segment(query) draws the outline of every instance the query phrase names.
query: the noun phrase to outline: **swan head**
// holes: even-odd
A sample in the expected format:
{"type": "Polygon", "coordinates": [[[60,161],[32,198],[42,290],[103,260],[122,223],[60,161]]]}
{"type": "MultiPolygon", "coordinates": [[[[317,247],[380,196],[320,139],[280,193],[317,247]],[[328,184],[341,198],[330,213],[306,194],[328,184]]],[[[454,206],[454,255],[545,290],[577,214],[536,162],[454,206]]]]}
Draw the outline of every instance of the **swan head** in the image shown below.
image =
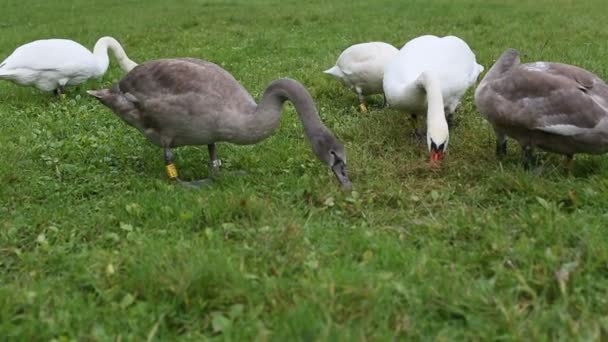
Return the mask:
{"type": "Polygon", "coordinates": [[[448,146],[449,138],[449,131],[448,126],[446,121],[434,124],[430,124],[427,129],[427,141],[428,149],[430,153],[430,161],[432,166],[440,166],[441,162],[443,159],[448,146]]]}
{"type": "Polygon", "coordinates": [[[352,184],[347,174],[346,156],[343,145],[332,135],[328,131],[324,134],[320,134],[310,137],[310,141],[313,151],[318,158],[331,169],[344,190],[349,191],[352,189],[352,184]]]}

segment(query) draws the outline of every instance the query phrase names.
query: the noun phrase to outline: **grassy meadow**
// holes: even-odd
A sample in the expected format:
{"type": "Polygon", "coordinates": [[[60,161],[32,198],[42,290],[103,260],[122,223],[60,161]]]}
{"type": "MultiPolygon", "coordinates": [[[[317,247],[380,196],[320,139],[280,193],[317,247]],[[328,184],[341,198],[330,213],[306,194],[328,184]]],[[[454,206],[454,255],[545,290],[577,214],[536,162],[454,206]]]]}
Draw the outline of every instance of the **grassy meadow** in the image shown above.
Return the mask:
{"type": "MultiPolygon", "coordinates": [[[[70,90],[63,102],[37,90],[0,82],[0,337],[7,341],[48,341],[257,340],[261,341],[504,340],[607,340],[608,331],[608,157],[577,155],[572,176],[563,174],[560,156],[540,153],[540,166],[530,171],[522,170],[519,148],[511,141],[506,159],[495,159],[493,131],[475,109],[471,88],[458,111],[443,169],[434,172],[428,168],[426,147],[412,142],[407,114],[381,108],[382,96],[371,97],[369,114],[358,113],[356,95],[320,71],[332,66],[341,50],[355,43],[380,40],[399,46],[421,34],[456,35],[467,41],[486,70],[508,46],[521,50],[523,61],[547,60],[579,65],[608,80],[608,33],[604,1],[534,0],[295,1],[291,0],[66,1],[5,0],[0,21],[0,60],[26,41],[51,37],[71,38],[90,48],[101,35],[115,36],[135,62],[168,57],[195,57],[216,62],[234,75],[258,99],[271,80],[287,76],[301,81],[312,93],[323,120],[345,144],[354,192],[343,193],[331,173],[312,154],[294,109],[288,104],[276,135],[254,146],[218,145],[224,170],[247,170],[248,176],[224,176],[208,188],[197,190],[172,185],[165,177],[162,151],[84,92],[109,86],[123,75],[113,59],[105,77],[70,90]]],[[[207,176],[207,151],[205,146],[176,149],[176,165],[186,180],[207,176]]]]}

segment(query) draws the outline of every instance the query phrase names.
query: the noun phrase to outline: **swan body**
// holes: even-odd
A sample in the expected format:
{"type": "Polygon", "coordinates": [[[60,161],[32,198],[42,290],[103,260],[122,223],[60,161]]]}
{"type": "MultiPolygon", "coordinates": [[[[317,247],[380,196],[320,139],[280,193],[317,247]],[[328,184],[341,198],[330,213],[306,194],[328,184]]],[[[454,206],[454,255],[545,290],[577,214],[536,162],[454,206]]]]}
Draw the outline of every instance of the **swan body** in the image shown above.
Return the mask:
{"type": "Polygon", "coordinates": [[[400,51],[392,45],[382,42],[371,42],[352,45],[341,53],[337,60],[336,65],[329,69],[323,72],[333,76],[346,86],[354,91],[358,95],[362,112],[366,111],[364,95],[383,94],[383,83],[384,68],[393,57],[400,51]]]}
{"type": "Polygon", "coordinates": [[[203,60],[184,58],[180,59],[166,59],[147,62],[136,67],[112,88],[87,92],[97,98],[130,125],[135,127],[153,143],[165,149],[165,160],[169,177],[177,179],[177,172],[173,165],[172,148],[187,145],[208,145],[212,172],[216,172],[219,165],[215,151],[215,142],[226,142],[241,144],[254,144],[270,136],[277,128],[284,103],[287,99],[292,102],[302,121],[306,135],[316,156],[330,168],[345,188],[350,188],[351,184],[346,174],[346,158],[343,146],[321,121],[309,92],[299,82],[289,79],[280,79],[273,82],[267,87],[258,105],[244,87],[229,73],[217,65],[203,60]]]}
{"type": "Polygon", "coordinates": [[[120,44],[113,37],[103,37],[98,40],[92,53],[86,48],[75,41],[64,39],[53,39],[37,40],[18,47],[15,51],[0,64],[0,79],[10,80],[21,86],[33,86],[43,91],[62,91],[64,87],[78,85],[92,78],[100,78],[106,71],[109,65],[108,48],[113,51],[122,69],[127,72],[137,65],[128,58],[120,44]]]}
{"type": "Polygon", "coordinates": [[[447,147],[449,136],[446,114],[452,115],[465,92],[476,80],[478,76],[483,70],[483,66],[477,64],[475,56],[467,44],[462,39],[453,36],[441,37],[425,35],[413,39],[406,43],[396,56],[387,65],[384,72],[383,88],[388,104],[394,108],[416,114],[427,111],[427,143],[433,160],[440,160],[443,156],[443,152],[447,147]]]}
{"type": "Polygon", "coordinates": [[[540,62],[521,64],[518,50],[508,49],[500,57],[482,80],[475,92],[475,103],[482,116],[490,122],[494,128],[497,136],[497,154],[506,154],[506,136],[510,136],[519,142],[523,149],[525,166],[529,166],[531,148],[538,147],[547,151],[565,155],[570,162],[575,153],[599,154],[608,152],[608,86],[602,79],[590,72],[575,66],[558,63],[540,62]]]}

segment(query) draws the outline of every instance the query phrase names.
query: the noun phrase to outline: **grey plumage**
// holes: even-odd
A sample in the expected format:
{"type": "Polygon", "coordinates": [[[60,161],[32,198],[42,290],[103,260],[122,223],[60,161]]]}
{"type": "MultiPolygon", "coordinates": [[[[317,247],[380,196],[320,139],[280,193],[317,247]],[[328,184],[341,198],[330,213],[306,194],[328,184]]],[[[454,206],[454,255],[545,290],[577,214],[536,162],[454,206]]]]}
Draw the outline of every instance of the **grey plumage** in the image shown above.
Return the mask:
{"type": "Polygon", "coordinates": [[[258,105],[242,85],[229,73],[215,64],[206,61],[188,58],[151,61],[137,66],[118,83],[110,89],[89,92],[112,110],[125,121],[139,130],[153,143],[166,149],[187,145],[210,145],[210,152],[216,142],[228,142],[238,144],[254,144],[270,136],[278,126],[283,104],[287,99],[293,103],[303,124],[308,139],[317,157],[335,172],[343,186],[351,187],[346,172],[346,156],[342,145],[321,121],[311,96],[302,84],[290,79],[274,80],[267,88],[258,105]]]}
{"type": "Polygon", "coordinates": [[[605,82],[592,73],[575,66],[557,63],[541,62],[521,64],[518,51],[509,48],[500,57],[481,82],[475,92],[475,103],[480,112],[493,126],[497,135],[497,152],[505,151],[505,135],[513,138],[528,150],[535,146],[548,151],[565,155],[571,158],[576,153],[598,154],[608,152],[608,87],[605,82]]]}

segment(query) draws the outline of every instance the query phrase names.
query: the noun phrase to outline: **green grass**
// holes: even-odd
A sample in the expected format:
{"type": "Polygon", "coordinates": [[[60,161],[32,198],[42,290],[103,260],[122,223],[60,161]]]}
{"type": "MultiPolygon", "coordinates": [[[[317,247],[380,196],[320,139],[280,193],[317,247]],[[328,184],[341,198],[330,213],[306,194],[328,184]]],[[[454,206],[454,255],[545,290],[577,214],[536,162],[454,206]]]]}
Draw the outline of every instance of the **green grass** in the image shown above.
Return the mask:
{"type": "MultiPolygon", "coordinates": [[[[68,37],[91,48],[98,37],[109,34],[119,39],[136,62],[166,57],[191,56],[216,62],[232,73],[257,99],[273,78],[293,77],[309,87],[324,120],[345,144],[355,193],[343,194],[329,171],[312,155],[293,107],[287,106],[277,134],[254,147],[219,145],[219,154],[228,170],[241,168],[249,173],[246,177],[226,176],[209,188],[197,191],[171,185],[165,179],[161,151],[83,91],[110,85],[122,76],[115,62],[102,80],[71,90],[64,102],[33,89],[0,82],[0,334],[3,340],[204,340],[394,340],[606,340],[608,335],[608,161],[605,156],[577,156],[573,177],[562,175],[559,156],[543,154],[541,167],[529,173],[521,168],[517,146],[510,144],[508,157],[499,163],[494,156],[493,132],[474,107],[471,90],[466,96],[451,135],[449,155],[441,172],[428,171],[426,149],[411,142],[406,114],[380,108],[381,97],[373,97],[370,114],[356,112],[356,96],[322,73],[344,48],[354,43],[379,40],[399,46],[420,34],[455,35],[467,40],[486,70],[507,46],[521,50],[525,61],[546,60],[576,64],[608,79],[608,32],[603,1],[538,0],[529,2],[496,0],[380,1],[292,1],[266,0],[204,1],[63,1],[7,0],[0,21],[0,59],[25,42],[44,37],[68,37]],[[562,205],[572,191],[576,193],[575,205],[562,205]]],[[[177,165],[185,179],[206,176],[206,147],[177,149],[177,165]]]]}

